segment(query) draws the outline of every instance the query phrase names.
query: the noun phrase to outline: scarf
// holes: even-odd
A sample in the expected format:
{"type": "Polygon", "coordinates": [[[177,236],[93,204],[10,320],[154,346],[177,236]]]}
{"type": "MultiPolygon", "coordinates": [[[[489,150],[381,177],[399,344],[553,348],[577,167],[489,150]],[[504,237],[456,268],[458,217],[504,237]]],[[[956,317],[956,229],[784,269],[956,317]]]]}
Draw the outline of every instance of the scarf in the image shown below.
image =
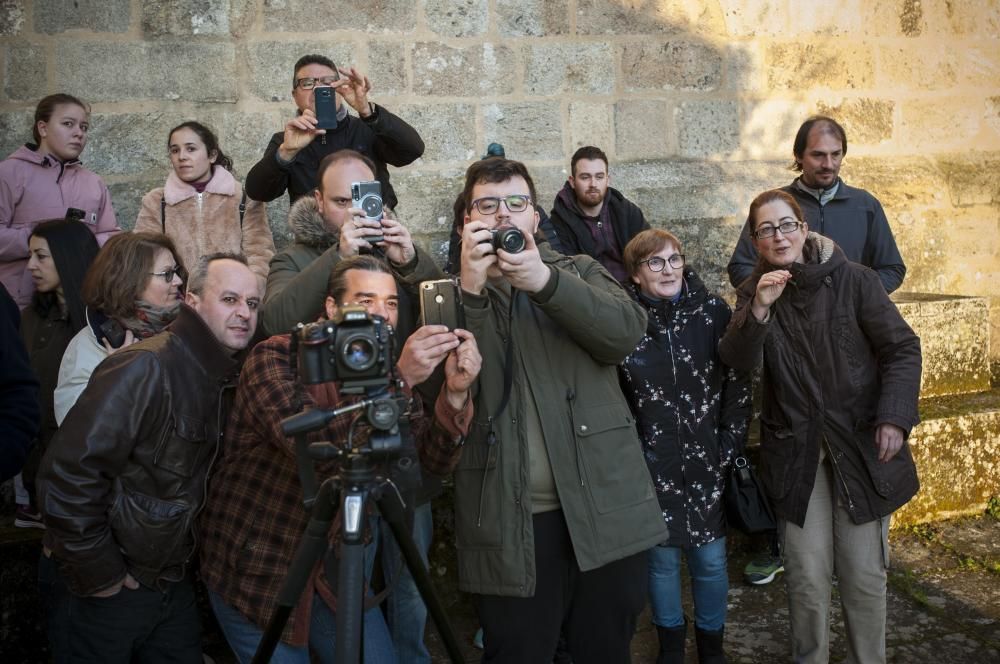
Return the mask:
{"type": "Polygon", "coordinates": [[[181,301],[177,300],[173,303],[165,307],[158,307],[142,300],[137,300],[135,306],[135,313],[133,317],[120,319],[120,323],[126,328],[132,331],[136,338],[143,339],[150,337],[160,332],[175,319],[178,314],[181,301]]]}

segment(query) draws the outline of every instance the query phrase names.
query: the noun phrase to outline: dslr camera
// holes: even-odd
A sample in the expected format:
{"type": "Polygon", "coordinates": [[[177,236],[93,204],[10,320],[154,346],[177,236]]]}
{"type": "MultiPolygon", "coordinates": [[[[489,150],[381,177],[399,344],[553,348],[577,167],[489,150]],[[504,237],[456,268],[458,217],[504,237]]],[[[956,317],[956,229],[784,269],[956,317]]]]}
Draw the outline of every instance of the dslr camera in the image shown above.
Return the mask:
{"type": "Polygon", "coordinates": [[[502,249],[508,253],[514,254],[522,252],[526,246],[526,241],[524,235],[521,230],[514,226],[510,225],[505,225],[494,229],[490,229],[491,237],[490,243],[494,249],[494,253],[498,250],[502,249]]]}
{"type": "Polygon", "coordinates": [[[387,321],[379,316],[371,316],[363,306],[343,306],[335,318],[301,326],[298,331],[298,373],[304,383],[313,384],[340,381],[342,393],[361,394],[376,388],[389,386],[393,360],[393,333],[387,321]]]}

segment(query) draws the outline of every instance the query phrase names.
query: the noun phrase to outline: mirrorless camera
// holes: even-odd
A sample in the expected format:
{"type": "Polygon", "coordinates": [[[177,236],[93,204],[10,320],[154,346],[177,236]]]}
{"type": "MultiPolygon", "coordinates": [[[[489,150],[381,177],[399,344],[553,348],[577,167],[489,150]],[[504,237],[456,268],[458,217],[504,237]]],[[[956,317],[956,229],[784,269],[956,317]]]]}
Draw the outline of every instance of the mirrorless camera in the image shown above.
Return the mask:
{"type": "Polygon", "coordinates": [[[509,253],[514,254],[522,252],[526,246],[526,241],[524,235],[521,230],[513,226],[507,225],[490,230],[491,236],[490,242],[495,252],[501,249],[509,253]]]}

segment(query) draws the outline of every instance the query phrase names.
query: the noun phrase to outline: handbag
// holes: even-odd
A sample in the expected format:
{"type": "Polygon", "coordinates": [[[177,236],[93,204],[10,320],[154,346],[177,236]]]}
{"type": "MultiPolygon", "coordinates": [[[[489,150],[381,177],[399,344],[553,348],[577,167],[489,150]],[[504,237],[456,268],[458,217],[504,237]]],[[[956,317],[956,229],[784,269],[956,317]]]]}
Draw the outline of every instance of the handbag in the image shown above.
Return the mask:
{"type": "Polygon", "coordinates": [[[738,454],[731,467],[726,482],[724,493],[725,510],[729,525],[747,534],[752,534],[776,529],[776,521],[768,499],[754,472],[753,467],[744,454],[738,454]]]}

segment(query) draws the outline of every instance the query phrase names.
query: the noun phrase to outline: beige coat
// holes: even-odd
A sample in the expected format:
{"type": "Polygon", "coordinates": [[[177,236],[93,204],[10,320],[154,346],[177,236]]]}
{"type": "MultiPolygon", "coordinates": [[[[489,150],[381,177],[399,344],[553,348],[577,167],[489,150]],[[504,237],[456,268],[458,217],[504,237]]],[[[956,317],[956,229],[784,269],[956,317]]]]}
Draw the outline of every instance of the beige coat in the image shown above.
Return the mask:
{"type": "Polygon", "coordinates": [[[265,204],[248,198],[241,230],[239,215],[242,187],[229,171],[220,167],[213,167],[213,175],[204,192],[200,194],[171,171],[165,187],[152,190],[144,196],[134,231],[164,232],[172,239],[185,266],[190,273],[202,255],[223,251],[243,253],[247,257],[250,269],[266,280],[270,260],[274,252],[274,242],[267,220],[265,204]],[[161,226],[161,201],[165,198],[166,205],[161,226]]]}

